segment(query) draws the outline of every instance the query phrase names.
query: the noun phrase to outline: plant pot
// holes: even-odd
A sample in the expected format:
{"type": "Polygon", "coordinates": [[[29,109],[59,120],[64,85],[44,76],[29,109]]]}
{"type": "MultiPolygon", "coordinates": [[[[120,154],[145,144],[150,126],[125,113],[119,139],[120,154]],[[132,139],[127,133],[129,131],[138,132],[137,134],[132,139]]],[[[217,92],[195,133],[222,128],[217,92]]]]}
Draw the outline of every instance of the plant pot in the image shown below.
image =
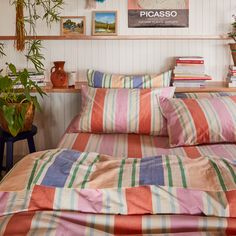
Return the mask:
{"type": "MultiPolygon", "coordinates": [[[[24,123],[23,127],[18,133],[31,130],[32,129],[33,119],[34,121],[35,108],[34,104],[31,102],[30,101],[27,105],[27,110],[25,116],[24,123]]],[[[2,111],[0,109],[0,125],[3,130],[9,133],[10,133],[7,122],[4,116],[2,111]]],[[[20,112],[22,108],[22,104],[18,103],[20,104],[16,103],[18,104],[11,104],[17,106],[17,110],[20,112]]]]}
{"type": "Polygon", "coordinates": [[[236,65],[236,43],[231,43],[230,45],[229,43],[231,51],[234,63],[235,67],[236,65]]]}

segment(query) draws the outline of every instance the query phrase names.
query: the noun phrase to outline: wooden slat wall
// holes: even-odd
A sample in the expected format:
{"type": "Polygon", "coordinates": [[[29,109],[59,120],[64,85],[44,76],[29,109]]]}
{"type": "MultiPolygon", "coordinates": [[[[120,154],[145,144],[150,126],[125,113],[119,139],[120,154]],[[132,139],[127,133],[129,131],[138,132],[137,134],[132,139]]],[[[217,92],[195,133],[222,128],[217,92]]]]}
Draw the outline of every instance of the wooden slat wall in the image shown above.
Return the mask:
{"type": "MultiPolygon", "coordinates": [[[[48,75],[54,60],[66,60],[66,71],[74,70],[78,71],[80,81],[84,80],[84,71],[88,68],[93,68],[108,72],[119,73],[153,73],[166,70],[174,66],[173,56],[186,56],[197,55],[204,56],[206,60],[206,70],[208,74],[212,75],[215,81],[223,81],[227,73],[228,65],[232,63],[228,46],[226,41],[208,40],[172,40],[165,41],[153,40],[140,40],[94,41],[84,41],[64,40],[60,41],[43,41],[44,48],[43,51],[45,58],[45,65],[48,75]]],[[[98,4],[97,10],[118,10],[119,20],[119,34],[124,35],[217,35],[224,35],[231,29],[230,24],[232,20],[232,14],[236,12],[236,0],[190,0],[190,24],[189,28],[166,28],[132,29],[127,27],[127,0],[108,0],[102,4],[98,4]]],[[[50,94],[43,102],[44,110],[43,115],[37,117],[37,121],[40,131],[37,137],[37,145],[39,149],[54,147],[65,129],[69,121],[79,110],[79,96],[75,94],[50,94]]],[[[0,10],[0,35],[14,35],[15,30],[14,23],[15,15],[14,8],[9,5],[9,1],[2,0],[0,10]]],[[[91,10],[85,10],[85,1],[81,0],[65,0],[66,4],[64,9],[62,15],[85,15],[87,18],[87,35],[91,34],[91,10]]],[[[6,47],[7,58],[0,60],[0,67],[2,67],[6,61],[15,63],[19,67],[23,67],[27,65],[23,53],[21,54],[15,52],[12,41],[5,41],[6,47]]],[[[60,24],[58,23],[53,25],[51,29],[46,29],[44,24],[38,24],[38,35],[59,35],[60,31],[60,24]]],[[[27,151],[23,147],[22,152],[27,151]]]]}

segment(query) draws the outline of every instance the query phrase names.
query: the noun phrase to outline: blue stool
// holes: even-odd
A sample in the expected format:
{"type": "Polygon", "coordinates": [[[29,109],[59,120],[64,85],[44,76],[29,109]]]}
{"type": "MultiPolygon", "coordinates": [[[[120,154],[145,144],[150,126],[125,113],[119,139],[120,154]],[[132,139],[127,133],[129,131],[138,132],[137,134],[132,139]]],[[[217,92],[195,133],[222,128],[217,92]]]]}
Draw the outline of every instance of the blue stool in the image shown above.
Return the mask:
{"type": "Polygon", "coordinates": [[[14,142],[22,140],[27,139],[28,143],[29,152],[31,153],[36,151],[33,137],[37,132],[37,127],[33,125],[31,130],[29,131],[19,133],[16,137],[14,137],[10,134],[4,131],[0,128],[0,174],[2,170],[5,170],[7,173],[13,166],[13,146],[14,142]],[[3,161],[5,142],[6,144],[6,167],[3,167],[3,161]]]}

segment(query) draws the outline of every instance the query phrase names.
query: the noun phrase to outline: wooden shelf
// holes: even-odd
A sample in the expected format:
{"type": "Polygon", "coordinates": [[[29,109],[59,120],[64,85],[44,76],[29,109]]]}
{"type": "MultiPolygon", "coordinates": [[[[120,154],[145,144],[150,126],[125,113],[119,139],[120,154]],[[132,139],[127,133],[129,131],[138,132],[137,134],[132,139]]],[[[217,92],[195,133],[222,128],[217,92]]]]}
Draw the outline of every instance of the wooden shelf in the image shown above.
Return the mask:
{"type": "MultiPolygon", "coordinates": [[[[68,36],[47,35],[46,35],[41,35],[43,36],[29,36],[25,38],[29,39],[50,40],[227,40],[231,39],[224,35],[204,35],[206,36],[200,35],[128,35],[108,36],[92,36],[88,35],[82,36],[76,36],[78,37],[72,36],[68,37],[68,36]]],[[[17,38],[14,36],[0,36],[0,40],[14,40],[17,38]]]]}
{"type": "MultiPolygon", "coordinates": [[[[200,88],[176,88],[176,93],[199,93],[220,92],[236,92],[236,88],[228,88],[226,83],[224,82],[209,82],[206,87],[200,88]]],[[[76,88],[72,87],[73,88],[48,88],[42,89],[46,92],[49,93],[79,93],[81,90],[81,86],[83,85],[87,85],[87,82],[79,82],[76,84],[76,88]]]]}

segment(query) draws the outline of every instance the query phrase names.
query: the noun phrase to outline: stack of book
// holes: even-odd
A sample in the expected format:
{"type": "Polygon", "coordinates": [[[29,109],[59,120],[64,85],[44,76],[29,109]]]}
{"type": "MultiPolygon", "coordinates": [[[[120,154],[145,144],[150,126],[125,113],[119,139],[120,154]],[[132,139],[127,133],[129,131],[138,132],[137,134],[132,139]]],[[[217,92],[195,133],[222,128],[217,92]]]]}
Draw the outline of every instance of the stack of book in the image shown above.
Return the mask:
{"type": "Polygon", "coordinates": [[[227,80],[229,83],[228,82],[229,87],[236,87],[236,66],[232,65],[230,65],[229,68],[228,77],[227,75],[227,80]]]}
{"type": "MultiPolygon", "coordinates": [[[[45,76],[43,71],[38,71],[34,69],[27,69],[29,74],[29,78],[34,82],[40,87],[46,87],[47,85],[46,81],[45,80],[45,76]]],[[[8,73],[8,76],[13,80],[15,80],[17,76],[13,75],[10,71],[10,73],[8,73]]],[[[20,88],[24,87],[20,84],[20,82],[13,87],[15,88],[20,88]]]]}
{"type": "Polygon", "coordinates": [[[176,65],[174,70],[173,85],[173,86],[178,87],[203,87],[206,85],[206,81],[211,80],[211,77],[205,74],[205,69],[204,58],[202,57],[178,57],[176,60],[176,65]]]}

